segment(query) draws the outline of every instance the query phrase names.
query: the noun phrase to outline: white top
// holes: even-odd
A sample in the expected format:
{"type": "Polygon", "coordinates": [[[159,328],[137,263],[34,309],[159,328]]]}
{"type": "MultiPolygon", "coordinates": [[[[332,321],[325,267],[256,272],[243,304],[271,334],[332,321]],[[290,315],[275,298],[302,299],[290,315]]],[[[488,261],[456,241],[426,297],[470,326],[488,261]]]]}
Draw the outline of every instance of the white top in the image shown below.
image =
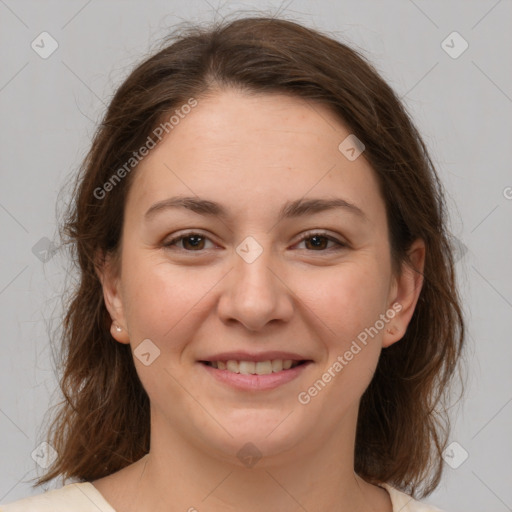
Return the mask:
{"type": "MultiPolygon", "coordinates": [[[[101,493],[89,482],[67,484],[61,488],[47,491],[38,495],[27,497],[11,503],[0,505],[0,512],[116,512],[112,506],[106,501],[101,493]]],[[[393,512],[442,512],[441,510],[431,505],[419,502],[385,483],[379,485],[386,489],[390,495],[393,512]]]]}

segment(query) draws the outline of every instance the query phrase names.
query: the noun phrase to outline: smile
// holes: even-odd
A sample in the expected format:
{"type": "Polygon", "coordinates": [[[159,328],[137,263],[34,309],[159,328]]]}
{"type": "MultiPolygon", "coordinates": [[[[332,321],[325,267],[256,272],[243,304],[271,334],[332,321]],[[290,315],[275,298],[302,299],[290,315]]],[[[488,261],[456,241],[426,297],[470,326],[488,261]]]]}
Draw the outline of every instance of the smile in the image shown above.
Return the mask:
{"type": "Polygon", "coordinates": [[[203,361],[199,361],[200,364],[213,379],[222,384],[241,391],[268,391],[279,387],[297,378],[313,361],[308,360],[275,359],[260,361],[237,360],[229,359],[230,360],[203,361]]]}
{"type": "Polygon", "coordinates": [[[284,370],[288,370],[306,362],[307,361],[296,361],[289,359],[274,359],[276,360],[257,361],[259,362],[242,360],[240,361],[233,360],[221,361],[207,361],[203,363],[220,370],[247,375],[268,375],[274,373],[280,372],[284,370]]]}

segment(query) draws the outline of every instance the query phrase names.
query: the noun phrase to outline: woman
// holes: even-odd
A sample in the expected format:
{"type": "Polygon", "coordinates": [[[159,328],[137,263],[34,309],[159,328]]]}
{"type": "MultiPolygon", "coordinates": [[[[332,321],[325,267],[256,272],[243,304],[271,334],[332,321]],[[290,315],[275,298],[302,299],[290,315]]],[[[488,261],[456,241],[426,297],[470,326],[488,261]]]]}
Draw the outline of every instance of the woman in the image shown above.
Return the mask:
{"type": "Polygon", "coordinates": [[[449,429],[445,400],[463,348],[464,329],[446,223],[442,188],[422,140],[395,94],[362,57],[342,43],[290,21],[268,18],[247,18],[205,29],[196,27],[181,35],[135,69],[115,94],[81,171],[64,230],[79,265],[80,281],[67,312],[63,340],[65,363],[61,385],[65,400],[48,434],[57,459],[37,486],[59,476],[76,481],[63,487],[1,507],[2,512],[37,510],[169,511],[294,510],[408,511],[439,510],[416,501],[430,494],[439,484],[449,429]]]}

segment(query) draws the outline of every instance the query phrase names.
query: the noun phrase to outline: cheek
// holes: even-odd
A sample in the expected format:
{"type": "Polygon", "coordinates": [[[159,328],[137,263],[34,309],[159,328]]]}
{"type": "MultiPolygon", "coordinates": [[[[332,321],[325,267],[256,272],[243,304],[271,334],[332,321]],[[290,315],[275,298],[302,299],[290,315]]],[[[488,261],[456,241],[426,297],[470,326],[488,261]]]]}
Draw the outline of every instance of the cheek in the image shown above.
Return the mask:
{"type": "Polygon", "coordinates": [[[374,323],[384,311],[387,298],[387,281],[382,269],[377,264],[371,265],[364,262],[347,262],[347,264],[332,269],[324,273],[304,273],[297,280],[296,294],[316,316],[330,334],[329,338],[338,344],[342,340],[347,341],[374,323]]]}
{"type": "Polygon", "coordinates": [[[318,324],[324,334],[321,338],[325,352],[324,370],[336,375],[329,386],[332,393],[331,398],[337,402],[339,398],[339,391],[343,392],[344,400],[351,402],[361,396],[370,382],[375,370],[381,350],[382,322],[378,320],[385,311],[387,297],[387,280],[382,268],[377,264],[360,264],[348,264],[331,273],[329,279],[313,282],[304,282],[303,294],[307,295],[307,290],[316,290],[309,294],[310,308],[320,320],[318,324]]]}
{"type": "Polygon", "coordinates": [[[171,265],[160,260],[155,261],[154,255],[127,254],[123,262],[123,293],[126,318],[135,367],[144,388],[155,406],[165,409],[165,401],[170,397],[184,411],[191,406],[178,382],[182,382],[181,357],[199,325],[198,313],[202,299],[212,287],[211,280],[198,275],[192,270],[171,265]]]}
{"type": "Polygon", "coordinates": [[[381,350],[381,330],[372,330],[376,322],[385,311],[387,283],[383,269],[376,263],[361,260],[341,266],[330,274],[328,279],[301,279],[301,292],[304,297],[309,296],[308,307],[315,313],[309,317],[315,318],[317,339],[323,344],[325,356],[322,360],[317,373],[298,397],[300,404],[307,403],[308,411],[312,417],[322,417],[326,423],[337,424],[346,412],[357,403],[372,380],[381,350]]]}
{"type": "Polygon", "coordinates": [[[207,296],[218,280],[212,271],[201,271],[196,268],[172,265],[153,255],[132,255],[127,253],[123,268],[125,279],[123,286],[125,312],[131,339],[134,345],[146,338],[150,339],[163,351],[180,351],[190,337],[188,331],[192,323],[197,328],[198,315],[202,309],[203,301],[207,302],[207,296]]]}

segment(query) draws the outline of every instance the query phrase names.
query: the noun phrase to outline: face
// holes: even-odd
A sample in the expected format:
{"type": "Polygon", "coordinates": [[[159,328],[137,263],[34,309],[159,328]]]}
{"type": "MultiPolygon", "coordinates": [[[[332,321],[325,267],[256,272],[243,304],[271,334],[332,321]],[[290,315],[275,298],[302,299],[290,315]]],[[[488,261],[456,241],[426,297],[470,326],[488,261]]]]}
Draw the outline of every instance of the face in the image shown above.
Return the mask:
{"type": "Polygon", "coordinates": [[[294,447],[294,453],[310,450],[354,427],[360,397],[370,382],[382,348],[402,338],[420,289],[413,278],[393,276],[385,208],[374,172],[363,155],[349,160],[338,147],[350,133],[324,106],[282,95],[249,95],[225,90],[202,100],[138,166],[127,198],[121,248],[121,265],[117,272],[107,269],[102,276],[106,304],[113,319],[124,329],[111,332],[120,343],[130,343],[137,372],[151,400],[152,436],[185,440],[218,457],[233,457],[249,441],[264,455],[278,457],[294,447]],[[193,198],[180,204],[171,198],[193,198]]]}

